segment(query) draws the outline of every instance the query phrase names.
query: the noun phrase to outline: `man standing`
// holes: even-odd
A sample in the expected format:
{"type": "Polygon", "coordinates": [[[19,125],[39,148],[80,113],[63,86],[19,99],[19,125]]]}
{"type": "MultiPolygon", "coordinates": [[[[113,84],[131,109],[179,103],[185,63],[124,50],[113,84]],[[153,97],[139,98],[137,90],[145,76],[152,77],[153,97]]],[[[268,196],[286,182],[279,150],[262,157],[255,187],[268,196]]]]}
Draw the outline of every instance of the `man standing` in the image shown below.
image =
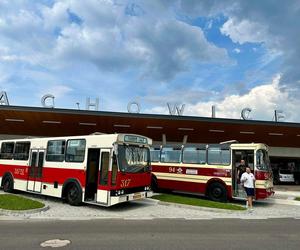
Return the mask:
{"type": "Polygon", "coordinates": [[[247,196],[247,198],[248,206],[251,212],[253,211],[253,206],[252,206],[254,194],[255,182],[255,178],[251,171],[250,167],[246,167],[246,172],[242,174],[241,178],[241,182],[243,185],[245,189],[247,196]]]}
{"type": "Polygon", "coordinates": [[[240,180],[242,175],[246,170],[245,160],[242,159],[239,166],[237,167],[237,171],[238,183],[240,183],[240,180]]]}

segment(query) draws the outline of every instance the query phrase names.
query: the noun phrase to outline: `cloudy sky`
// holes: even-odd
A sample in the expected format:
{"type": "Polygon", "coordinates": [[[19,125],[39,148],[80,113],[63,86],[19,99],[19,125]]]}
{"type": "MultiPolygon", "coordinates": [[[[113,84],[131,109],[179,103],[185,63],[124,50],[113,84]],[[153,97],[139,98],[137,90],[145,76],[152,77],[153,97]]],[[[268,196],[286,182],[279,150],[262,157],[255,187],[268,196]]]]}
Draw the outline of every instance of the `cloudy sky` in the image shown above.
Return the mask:
{"type": "Polygon", "coordinates": [[[77,102],[81,109],[85,109],[85,97],[100,98],[100,110],[127,112],[127,103],[135,100],[141,104],[141,113],[155,113],[168,114],[167,102],[173,105],[185,104],[184,115],[211,116],[211,106],[215,104],[217,117],[240,118],[241,109],[247,107],[252,109],[250,119],[271,120],[275,109],[282,110],[285,115],[285,121],[293,121],[300,122],[300,0],[277,1],[273,0],[254,0],[250,1],[224,0],[87,0],[0,0],[0,91],[6,91],[11,105],[34,106],[41,106],[41,97],[45,94],[54,94],[56,108],[77,108],[77,102]]]}

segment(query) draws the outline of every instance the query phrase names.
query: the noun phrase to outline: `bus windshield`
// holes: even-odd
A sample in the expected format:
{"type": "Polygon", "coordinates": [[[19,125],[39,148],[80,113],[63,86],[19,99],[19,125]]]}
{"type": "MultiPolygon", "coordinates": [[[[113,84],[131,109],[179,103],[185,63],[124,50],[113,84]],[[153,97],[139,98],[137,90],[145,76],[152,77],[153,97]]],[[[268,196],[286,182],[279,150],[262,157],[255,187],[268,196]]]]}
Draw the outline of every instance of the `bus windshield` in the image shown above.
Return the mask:
{"type": "Polygon", "coordinates": [[[118,160],[120,171],[130,173],[134,173],[149,172],[150,170],[150,152],[149,148],[142,147],[131,145],[118,145],[118,160]]]}
{"type": "Polygon", "coordinates": [[[261,150],[261,149],[256,152],[256,166],[258,170],[269,171],[270,171],[271,167],[270,169],[270,162],[268,154],[266,150],[261,150]]]}

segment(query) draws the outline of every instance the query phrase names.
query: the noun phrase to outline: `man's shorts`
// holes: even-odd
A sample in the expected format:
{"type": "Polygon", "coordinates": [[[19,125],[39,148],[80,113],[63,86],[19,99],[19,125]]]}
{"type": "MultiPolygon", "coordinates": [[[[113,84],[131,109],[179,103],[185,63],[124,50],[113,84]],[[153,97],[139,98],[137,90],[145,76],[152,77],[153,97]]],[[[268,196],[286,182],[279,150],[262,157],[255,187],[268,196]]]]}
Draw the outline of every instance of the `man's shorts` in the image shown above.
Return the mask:
{"type": "Polygon", "coordinates": [[[254,188],[249,188],[245,187],[245,189],[247,196],[255,196],[254,192],[254,188]]]}

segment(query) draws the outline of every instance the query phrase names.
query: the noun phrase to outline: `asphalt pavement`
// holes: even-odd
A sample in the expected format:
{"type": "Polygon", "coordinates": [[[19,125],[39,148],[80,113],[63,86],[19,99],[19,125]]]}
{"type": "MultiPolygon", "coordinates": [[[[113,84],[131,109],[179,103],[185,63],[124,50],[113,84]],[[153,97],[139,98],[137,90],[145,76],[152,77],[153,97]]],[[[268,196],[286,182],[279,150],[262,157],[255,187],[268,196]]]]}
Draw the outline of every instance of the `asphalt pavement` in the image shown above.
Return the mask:
{"type": "Polygon", "coordinates": [[[181,249],[249,249],[280,250],[299,249],[300,243],[300,220],[290,219],[251,220],[229,219],[199,220],[162,219],[148,220],[123,220],[115,219],[113,220],[75,221],[37,221],[33,220],[25,221],[1,221],[0,226],[0,249],[20,249],[24,250],[31,249],[51,249],[51,244],[61,244],[63,249],[126,249],[130,250],[139,249],[170,249],[174,250],[181,249]]]}

